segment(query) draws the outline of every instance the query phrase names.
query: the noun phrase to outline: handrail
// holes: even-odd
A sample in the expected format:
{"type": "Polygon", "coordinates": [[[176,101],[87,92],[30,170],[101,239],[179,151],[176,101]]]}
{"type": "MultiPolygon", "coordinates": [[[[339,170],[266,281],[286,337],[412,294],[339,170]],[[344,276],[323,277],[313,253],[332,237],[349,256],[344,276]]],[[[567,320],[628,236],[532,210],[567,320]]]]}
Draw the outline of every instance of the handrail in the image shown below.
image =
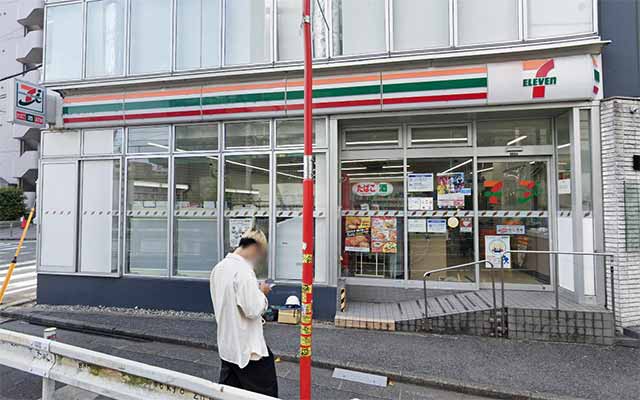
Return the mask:
{"type": "Polygon", "coordinates": [[[53,400],[55,382],[59,382],[118,400],[180,399],[237,400],[266,400],[274,398],[232,387],[215,383],[204,379],[157,367],[125,359],[46,339],[7,330],[0,329],[0,364],[43,378],[43,400],[53,400]]]}
{"type": "MultiPolygon", "coordinates": [[[[500,320],[502,329],[501,334],[505,333],[504,318],[505,314],[504,262],[503,256],[507,254],[543,254],[554,255],[554,281],[555,303],[555,310],[559,312],[559,270],[558,255],[566,255],[604,257],[605,263],[607,257],[615,257],[614,253],[592,252],[533,250],[510,250],[501,252],[500,262],[501,282],[501,313],[500,320]]],[[[427,278],[433,274],[485,263],[491,266],[491,275],[494,319],[497,312],[496,300],[495,279],[494,274],[496,269],[494,264],[487,260],[476,261],[428,271],[423,274],[423,283],[425,303],[424,322],[425,330],[427,327],[429,317],[428,313],[427,278]]],[[[613,278],[614,270],[613,264],[610,264],[611,310],[615,316],[615,287],[613,278]]],[[[609,310],[607,292],[605,288],[604,294],[605,298],[605,308],[609,310]]],[[[497,336],[497,326],[494,326],[494,332],[497,336]]],[[[606,286],[606,264],[605,266],[605,284],[606,286]]]]}
{"type": "MultiPolygon", "coordinates": [[[[604,258],[606,264],[606,257],[615,257],[615,253],[593,252],[587,252],[548,250],[511,250],[503,252],[503,254],[543,254],[554,255],[554,279],[555,309],[557,313],[560,309],[559,304],[559,266],[558,255],[592,256],[594,257],[599,256],[604,258]]],[[[614,322],[615,320],[615,297],[614,292],[615,288],[613,276],[614,270],[613,262],[610,266],[611,298],[611,310],[614,316],[614,322]]],[[[604,292],[605,300],[605,309],[608,309],[608,296],[605,288],[604,292]]],[[[606,266],[605,264],[604,272],[605,286],[606,284],[606,266]]],[[[500,261],[501,267],[502,269],[503,259],[501,256],[500,261]]]]}
{"type": "MultiPolygon", "coordinates": [[[[443,268],[428,271],[423,274],[423,284],[425,305],[424,320],[423,324],[425,329],[427,328],[428,320],[428,303],[427,282],[427,278],[433,274],[480,264],[485,263],[490,265],[492,270],[491,274],[492,290],[493,312],[494,322],[497,311],[496,300],[495,277],[494,278],[495,269],[495,265],[491,262],[487,260],[481,260],[479,261],[471,262],[443,268]]],[[[502,332],[504,332],[504,273],[501,274],[501,284],[502,300],[501,311],[502,332]]],[[[494,334],[497,335],[497,326],[494,326],[494,334]]]]}

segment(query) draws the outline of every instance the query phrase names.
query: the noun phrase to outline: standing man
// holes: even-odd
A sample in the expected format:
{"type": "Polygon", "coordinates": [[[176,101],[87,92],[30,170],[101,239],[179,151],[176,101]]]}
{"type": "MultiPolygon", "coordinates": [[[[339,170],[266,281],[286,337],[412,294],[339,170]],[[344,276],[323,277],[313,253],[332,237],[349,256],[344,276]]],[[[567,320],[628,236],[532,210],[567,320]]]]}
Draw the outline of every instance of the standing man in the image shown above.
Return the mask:
{"type": "Polygon", "coordinates": [[[263,322],[262,315],[268,307],[267,295],[271,290],[270,285],[265,282],[258,284],[254,269],[266,256],[267,248],[267,241],[263,231],[253,229],[244,233],[236,250],[215,266],[210,276],[210,288],[217,325],[217,333],[218,349],[221,360],[220,378],[219,383],[240,388],[274,397],[278,397],[278,391],[274,357],[266,344],[263,333],[263,322]]]}

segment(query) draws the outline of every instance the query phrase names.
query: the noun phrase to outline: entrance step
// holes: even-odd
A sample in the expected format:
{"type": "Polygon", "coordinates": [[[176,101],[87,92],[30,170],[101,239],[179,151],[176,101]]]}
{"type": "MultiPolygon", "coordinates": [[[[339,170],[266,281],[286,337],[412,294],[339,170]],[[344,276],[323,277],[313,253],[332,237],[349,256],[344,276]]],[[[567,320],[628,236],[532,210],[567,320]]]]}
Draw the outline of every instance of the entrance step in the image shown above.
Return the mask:
{"type": "Polygon", "coordinates": [[[613,344],[615,336],[613,314],[601,306],[578,304],[566,299],[560,300],[560,310],[554,310],[555,298],[554,293],[507,290],[504,295],[505,307],[501,304],[501,295],[498,291],[495,300],[491,290],[474,291],[440,295],[428,298],[428,318],[425,320],[425,307],[424,298],[394,303],[347,302],[347,309],[343,312],[336,312],[335,321],[336,327],[394,331],[422,331],[455,334],[462,334],[534,340],[556,341],[601,344],[613,344]]]}

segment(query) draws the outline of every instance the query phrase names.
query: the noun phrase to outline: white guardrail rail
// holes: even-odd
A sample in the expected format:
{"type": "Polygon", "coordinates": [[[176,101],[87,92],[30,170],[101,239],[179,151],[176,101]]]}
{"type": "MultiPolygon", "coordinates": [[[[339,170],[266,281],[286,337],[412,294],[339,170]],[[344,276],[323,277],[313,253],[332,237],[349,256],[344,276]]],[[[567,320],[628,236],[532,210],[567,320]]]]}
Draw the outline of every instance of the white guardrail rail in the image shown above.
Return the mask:
{"type": "Polygon", "coordinates": [[[274,398],[236,388],[218,384],[196,377],[157,367],[121,358],[42,338],[0,329],[0,364],[35,375],[43,377],[43,393],[42,400],[50,400],[54,399],[55,383],[58,382],[117,400],[175,400],[179,399],[202,400],[266,400],[274,398]]]}

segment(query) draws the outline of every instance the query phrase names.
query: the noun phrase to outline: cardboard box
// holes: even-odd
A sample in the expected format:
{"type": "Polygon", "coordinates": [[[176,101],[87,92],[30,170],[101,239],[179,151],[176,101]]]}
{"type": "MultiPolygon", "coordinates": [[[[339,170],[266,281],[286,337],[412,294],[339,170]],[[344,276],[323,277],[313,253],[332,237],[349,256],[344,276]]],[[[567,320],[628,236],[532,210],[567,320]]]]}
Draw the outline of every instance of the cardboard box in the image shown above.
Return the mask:
{"type": "Polygon", "coordinates": [[[278,323],[291,324],[295,325],[299,324],[301,316],[300,309],[280,309],[278,313],[278,323]]]}

